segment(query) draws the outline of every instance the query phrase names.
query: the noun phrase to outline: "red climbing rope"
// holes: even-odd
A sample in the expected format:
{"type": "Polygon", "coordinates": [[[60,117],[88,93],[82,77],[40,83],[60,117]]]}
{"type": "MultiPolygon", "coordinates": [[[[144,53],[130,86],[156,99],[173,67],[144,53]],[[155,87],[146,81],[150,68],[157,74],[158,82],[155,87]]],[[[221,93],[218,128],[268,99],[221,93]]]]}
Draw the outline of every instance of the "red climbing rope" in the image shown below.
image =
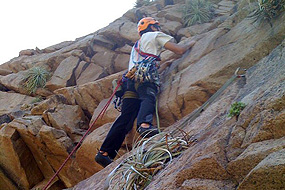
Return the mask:
{"type": "Polygon", "coordinates": [[[116,92],[122,83],[122,80],[121,80],[119,81],[118,81],[117,85],[111,96],[108,101],[103,108],[94,121],[90,124],[88,129],[77,144],[68,156],[60,167],[48,182],[43,189],[43,190],[47,190],[48,188],[48,187],[54,179],[59,173],[70,158],[72,155],[78,148],[83,141],[84,139],[90,131],[93,126],[99,118],[101,115],[101,119],[102,118],[111,102],[116,92]]]}

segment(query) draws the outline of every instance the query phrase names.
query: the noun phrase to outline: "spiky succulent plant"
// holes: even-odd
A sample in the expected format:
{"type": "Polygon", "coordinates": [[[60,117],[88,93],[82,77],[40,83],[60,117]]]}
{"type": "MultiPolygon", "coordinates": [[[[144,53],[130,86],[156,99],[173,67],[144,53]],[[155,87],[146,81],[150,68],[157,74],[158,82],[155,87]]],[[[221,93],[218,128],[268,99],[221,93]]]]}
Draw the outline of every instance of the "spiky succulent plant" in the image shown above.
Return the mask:
{"type": "Polygon", "coordinates": [[[45,87],[47,80],[49,76],[49,72],[45,69],[41,67],[34,67],[30,69],[29,69],[27,73],[24,77],[24,82],[23,86],[24,86],[28,93],[32,94],[33,92],[34,94],[37,89],[37,88],[41,88],[45,87]]]}
{"type": "Polygon", "coordinates": [[[184,25],[187,27],[196,24],[200,24],[208,22],[213,18],[214,14],[212,3],[206,0],[186,0],[185,5],[182,6],[181,9],[183,17],[184,25]]]}
{"type": "Polygon", "coordinates": [[[184,137],[173,137],[170,135],[165,133],[161,133],[148,139],[142,139],[135,144],[131,153],[132,153],[129,157],[125,159],[122,163],[109,174],[105,188],[106,190],[110,185],[114,189],[122,189],[127,190],[140,189],[144,189],[151,181],[153,177],[158,171],[164,167],[166,163],[172,161],[173,157],[174,157],[182,153],[182,151],[188,148],[190,144],[189,138],[184,135],[184,137]]]}

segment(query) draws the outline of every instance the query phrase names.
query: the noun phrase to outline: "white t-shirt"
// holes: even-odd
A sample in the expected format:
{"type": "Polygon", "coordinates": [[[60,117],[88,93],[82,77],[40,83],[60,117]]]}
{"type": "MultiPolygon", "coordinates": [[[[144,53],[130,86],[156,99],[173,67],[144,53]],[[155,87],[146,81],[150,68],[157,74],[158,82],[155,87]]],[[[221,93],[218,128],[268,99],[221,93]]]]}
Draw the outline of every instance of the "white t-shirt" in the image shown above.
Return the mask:
{"type": "MultiPolygon", "coordinates": [[[[152,54],[158,56],[159,56],[163,49],[166,42],[173,40],[173,37],[164,33],[159,31],[154,31],[156,32],[148,32],[142,35],[139,41],[139,45],[138,46],[139,50],[145,53],[152,54]]],[[[129,64],[129,70],[133,67],[135,62],[141,61],[143,59],[138,53],[135,49],[134,47],[133,47],[131,52],[129,64]]]]}

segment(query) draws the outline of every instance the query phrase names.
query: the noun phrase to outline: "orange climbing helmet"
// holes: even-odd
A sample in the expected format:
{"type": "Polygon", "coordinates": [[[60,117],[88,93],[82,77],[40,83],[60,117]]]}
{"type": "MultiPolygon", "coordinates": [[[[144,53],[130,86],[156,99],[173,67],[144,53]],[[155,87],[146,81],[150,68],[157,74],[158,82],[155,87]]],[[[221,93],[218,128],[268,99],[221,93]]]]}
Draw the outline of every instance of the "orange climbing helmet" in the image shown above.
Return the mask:
{"type": "Polygon", "coordinates": [[[159,26],[160,25],[158,21],[151,17],[144,17],[146,18],[142,18],[138,23],[138,27],[137,25],[138,31],[139,33],[144,30],[147,29],[150,24],[157,25],[159,26]]]}

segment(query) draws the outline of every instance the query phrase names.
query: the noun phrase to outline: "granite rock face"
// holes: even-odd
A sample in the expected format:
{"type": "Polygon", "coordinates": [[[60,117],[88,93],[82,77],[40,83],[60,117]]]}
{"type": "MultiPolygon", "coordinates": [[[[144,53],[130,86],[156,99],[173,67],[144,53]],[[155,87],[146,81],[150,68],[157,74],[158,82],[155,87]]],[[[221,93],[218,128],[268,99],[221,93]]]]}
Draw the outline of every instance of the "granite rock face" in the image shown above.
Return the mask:
{"type": "Polygon", "coordinates": [[[166,190],[179,189],[183,190],[220,189],[230,190],[239,189],[284,189],[285,105],[285,33],[284,12],[269,23],[264,22],[259,26],[247,17],[253,6],[244,1],[213,1],[216,15],[210,22],[187,27],[183,25],[182,13],[178,11],[185,1],[179,0],[171,1],[159,0],[146,7],[132,9],[109,25],[91,34],[78,38],[74,41],[63,42],[43,49],[34,49],[22,50],[18,56],[0,66],[0,189],[30,189],[43,188],[89,128],[90,133],[54,180],[50,189],[102,189],[108,175],[127,155],[127,151],[138,136],[134,127],[132,131],[127,137],[115,161],[104,169],[94,161],[94,157],[106,136],[113,122],[120,113],[110,105],[104,116],[91,126],[112,94],[112,81],[121,77],[128,67],[131,48],[139,37],[136,28],[137,21],[144,15],[158,19],[164,32],[172,35],[179,44],[185,44],[192,40],[196,41],[195,45],[181,57],[168,50],[162,51],[161,72],[161,83],[158,106],[161,130],[177,135],[181,135],[177,128],[181,128],[197,141],[154,176],[152,181],[146,189],[157,189],[166,190]],[[45,87],[37,89],[34,94],[29,94],[23,85],[28,69],[34,67],[44,67],[50,75],[45,87]],[[188,120],[192,113],[210,98],[234,73],[238,66],[246,70],[245,77],[236,79],[230,86],[194,120],[188,120]],[[229,118],[228,114],[231,104],[240,101],[247,105],[237,117],[229,118]]]}

